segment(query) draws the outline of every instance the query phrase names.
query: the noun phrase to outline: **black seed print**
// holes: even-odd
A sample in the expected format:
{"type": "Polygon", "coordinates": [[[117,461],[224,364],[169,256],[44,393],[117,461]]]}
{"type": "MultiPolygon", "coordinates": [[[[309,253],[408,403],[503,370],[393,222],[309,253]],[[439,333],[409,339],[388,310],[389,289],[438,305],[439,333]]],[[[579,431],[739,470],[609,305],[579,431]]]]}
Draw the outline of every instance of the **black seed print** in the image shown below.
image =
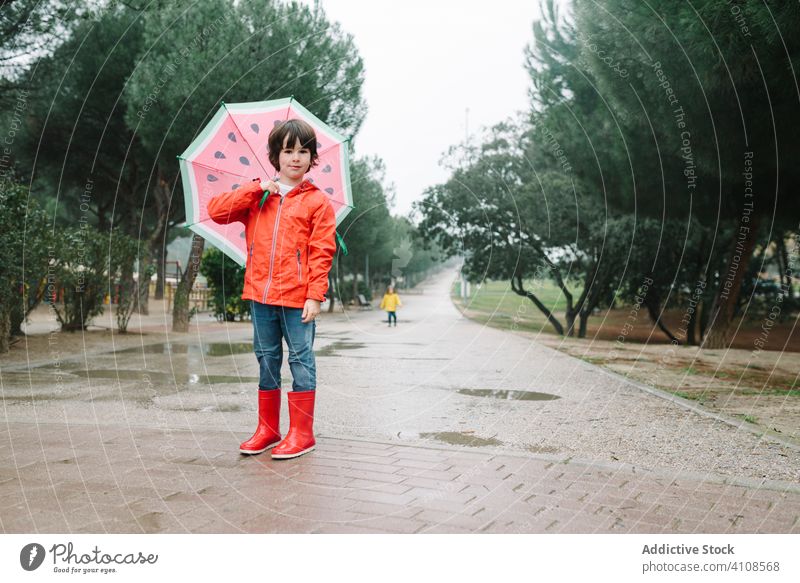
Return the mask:
{"type": "Polygon", "coordinates": [[[217,159],[224,159],[227,157],[221,151],[217,151],[214,153],[214,157],[217,159]]]}
{"type": "Polygon", "coordinates": [[[240,163],[244,165],[249,166],[250,164],[249,160],[245,156],[241,156],[239,159],[240,163]]]}
{"type": "Polygon", "coordinates": [[[250,126],[250,127],[254,132],[258,134],[259,132],[259,125],[256,123],[252,123],[250,126]]]}
{"type": "Polygon", "coordinates": [[[218,178],[210,174],[206,176],[208,177],[207,178],[208,182],[214,182],[218,181],[218,178]]]}
{"type": "Polygon", "coordinates": [[[234,184],[231,186],[231,190],[235,190],[239,188],[240,186],[240,184],[234,184]]]}
{"type": "Polygon", "coordinates": [[[237,142],[236,137],[234,132],[230,132],[227,136],[229,140],[233,142],[237,142]]]}
{"type": "Polygon", "coordinates": [[[326,188],[325,191],[327,193],[330,195],[333,195],[334,193],[334,189],[332,188],[326,188]]]}
{"type": "Polygon", "coordinates": [[[323,173],[329,173],[332,171],[332,167],[330,165],[326,165],[322,170],[323,173]]]}

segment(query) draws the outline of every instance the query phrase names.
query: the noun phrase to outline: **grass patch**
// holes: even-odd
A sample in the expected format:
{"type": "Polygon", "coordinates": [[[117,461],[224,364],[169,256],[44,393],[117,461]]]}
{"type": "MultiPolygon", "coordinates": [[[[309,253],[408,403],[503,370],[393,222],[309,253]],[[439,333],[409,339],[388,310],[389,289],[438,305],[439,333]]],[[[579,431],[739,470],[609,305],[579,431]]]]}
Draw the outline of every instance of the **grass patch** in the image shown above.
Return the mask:
{"type": "Polygon", "coordinates": [[[690,400],[701,402],[704,400],[702,396],[697,394],[680,391],[667,391],[677,396],[685,399],[690,400]]]}

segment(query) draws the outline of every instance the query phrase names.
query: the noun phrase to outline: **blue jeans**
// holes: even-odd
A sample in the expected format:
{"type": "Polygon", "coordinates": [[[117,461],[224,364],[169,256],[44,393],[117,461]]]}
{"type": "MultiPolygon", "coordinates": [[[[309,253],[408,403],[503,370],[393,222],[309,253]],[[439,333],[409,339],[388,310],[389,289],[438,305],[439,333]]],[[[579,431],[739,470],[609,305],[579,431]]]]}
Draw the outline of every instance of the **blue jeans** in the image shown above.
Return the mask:
{"type": "Polygon", "coordinates": [[[279,388],[281,384],[280,372],[283,359],[283,344],[282,339],[286,339],[289,352],[288,360],[293,378],[292,391],[308,391],[316,389],[316,369],[313,348],[316,320],[306,323],[301,322],[303,308],[294,308],[261,303],[251,300],[251,313],[254,329],[254,351],[259,363],[259,390],[268,390],[279,388]]]}

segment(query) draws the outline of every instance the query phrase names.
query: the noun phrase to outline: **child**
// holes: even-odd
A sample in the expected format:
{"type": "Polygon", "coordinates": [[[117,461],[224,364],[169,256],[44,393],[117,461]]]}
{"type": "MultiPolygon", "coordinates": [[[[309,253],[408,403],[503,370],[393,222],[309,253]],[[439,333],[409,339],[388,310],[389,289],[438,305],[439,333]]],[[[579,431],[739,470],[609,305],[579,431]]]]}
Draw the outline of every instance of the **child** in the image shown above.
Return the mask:
{"type": "Polygon", "coordinates": [[[261,181],[259,177],[233,191],[220,194],[209,201],[208,210],[211,219],[222,224],[238,221],[245,223],[245,237],[248,252],[242,299],[251,300],[251,313],[254,329],[254,349],[260,368],[257,429],[252,437],[239,446],[242,454],[257,454],[273,447],[272,458],[279,459],[295,458],[314,449],[313,423],[316,385],[316,370],[313,349],[315,321],[328,288],[328,276],[335,250],[336,215],[327,196],[303,177],[318,161],[316,136],[312,126],[300,120],[289,120],[274,126],[268,140],[269,160],[279,173],[274,181],[261,181]],[[279,429],[281,369],[284,337],[290,350],[288,359],[293,379],[292,391],[287,393],[290,423],[288,432],[282,441],[279,429]]]}
{"type": "Polygon", "coordinates": [[[388,288],[381,301],[380,309],[386,309],[388,316],[388,325],[392,326],[392,321],[393,319],[395,328],[397,324],[396,312],[396,308],[402,305],[398,294],[394,292],[394,287],[390,285],[388,288]]]}

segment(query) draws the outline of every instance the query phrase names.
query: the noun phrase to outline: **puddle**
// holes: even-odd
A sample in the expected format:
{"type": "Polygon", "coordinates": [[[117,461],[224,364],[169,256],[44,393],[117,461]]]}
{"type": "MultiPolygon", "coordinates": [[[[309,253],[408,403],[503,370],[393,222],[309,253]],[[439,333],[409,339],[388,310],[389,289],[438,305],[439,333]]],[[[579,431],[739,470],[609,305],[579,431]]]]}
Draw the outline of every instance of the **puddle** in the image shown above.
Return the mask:
{"type": "Polygon", "coordinates": [[[476,389],[460,389],[455,392],[461,394],[479,397],[487,397],[505,400],[519,400],[544,401],[560,399],[560,396],[544,393],[528,391],[504,390],[476,389]]]}
{"type": "Polygon", "coordinates": [[[144,383],[179,384],[195,385],[200,384],[243,383],[255,383],[259,382],[259,377],[248,377],[232,375],[214,375],[180,374],[152,371],[116,369],[71,370],[71,374],[81,378],[98,379],[138,380],[144,383]]]}
{"type": "Polygon", "coordinates": [[[239,412],[244,410],[241,406],[233,404],[222,404],[218,405],[213,405],[201,407],[180,407],[168,408],[175,411],[191,412],[212,413],[218,412],[222,413],[235,412],[239,412]]]}
{"type": "Polygon", "coordinates": [[[253,353],[253,346],[252,342],[235,342],[231,343],[221,342],[216,343],[200,344],[159,343],[142,346],[123,349],[114,352],[114,354],[160,354],[164,355],[179,354],[195,355],[217,357],[249,353],[253,353]]]}
{"type": "Polygon", "coordinates": [[[420,438],[433,439],[453,445],[462,445],[474,447],[497,446],[503,445],[503,442],[494,438],[481,438],[469,433],[455,432],[429,432],[419,434],[420,438]]]}
{"type": "Polygon", "coordinates": [[[358,349],[366,347],[366,344],[358,342],[341,341],[337,340],[326,346],[319,349],[315,350],[315,356],[323,357],[340,356],[335,352],[342,350],[349,350],[358,349]]]}
{"type": "Polygon", "coordinates": [[[63,366],[58,369],[51,367],[52,372],[36,371],[11,371],[0,373],[0,380],[3,386],[9,385],[14,386],[23,386],[53,384],[60,384],[65,381],[76,380],[78,379],[69,379],[70,373],[65,371],[63,366]]]}

